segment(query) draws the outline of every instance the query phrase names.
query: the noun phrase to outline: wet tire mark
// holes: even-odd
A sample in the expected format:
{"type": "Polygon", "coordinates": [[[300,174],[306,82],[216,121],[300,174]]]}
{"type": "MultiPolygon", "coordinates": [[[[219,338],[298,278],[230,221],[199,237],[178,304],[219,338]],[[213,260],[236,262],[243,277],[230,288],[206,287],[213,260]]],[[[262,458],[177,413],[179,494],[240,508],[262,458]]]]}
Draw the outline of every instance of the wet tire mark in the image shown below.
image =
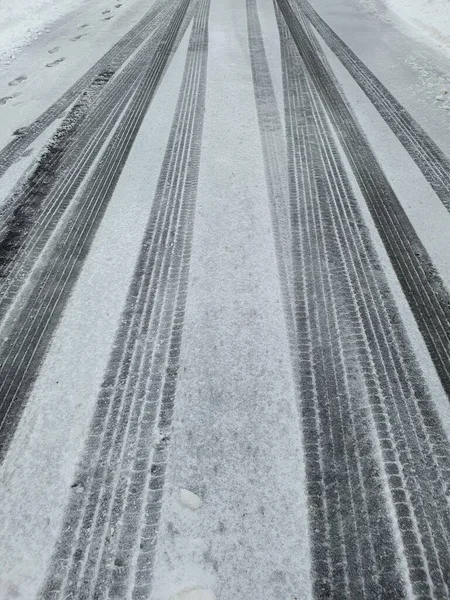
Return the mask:
{"type": "Polygon", "coordinates": [[[130,288],[123,316],[100,395],[84,457],[74,485],[83,492],[73,492],[68,510],[61,534],[41,597],[47,600],[75,596],[82,590],[97,597],[142,599],[150,597],[154,554],[170,438],[188,282],[190,251],[193,230],[206,86],[208,0],[203,0],[195,19],[178,103],[142,247],[130,288]]]}
{"type": "MultiPolygon", "coordinates": [[[[77,191],[84,180],[85,176],[123,111],[141,83],[153,58],[164,38],[166,23],[161,20],[154,24],[154,33],[141,48],[124,70],[115,77],[93,104],[86,118],[79,129],[72,144],[65,152],[57,174],[52,178],[57,180],[49,193],[42,199],[41,208],[37,214],[32,229],[23,235],[23,243],[18,245],[14,259],[4,280],[0,280],[0,319],[4,318],[13,303],[21,296],[23,301],[23,287],[28,275],[34,268],[36,263],[58,224],[68,211],[77,210],[72,204],[77,191]]],[[[45,183],[46,176],[44,172],[42,177],[36,179],[35,186],[29,186],[26,194],[23,185],[20,181],[11,199],[5,203],[0,222],[0,240],[8,230],[10,215],[22,204],[24,206],[33,200],[35,190],[45,183]]],[[[178,35],[178,41],[184,33],[184,24],[178,35]]],[[[172,5],[169,15],[173,16],[176,5],[172,5]]],[[[190,7],[187,14],[192,13],[194,7],[190,7]]],[[[74,201],[77,207],[80,199],[74,201]]]]}
{"type": "MultiPolygon", "coordinates": [[[[303,153],[303,159],[291,173],[301,172],[290,186],[294,197],[302,197],[291,218],[301,233],[298,244],[305,274],[299,293],[300,306],[295,311],[304,329],[299,339],[308,341],[314,350],[315,339],[320,344],[318,358],[306,347],[299,374],[306,368],[302,398],[303,422],[307,461],[310,451],[316,457],[308,472],[308,484],[315,527],[312,531],[316,596],[320,598],[365,597],[402,598],[410,585],[416,597],[449,598],[450,513],[447,495],[450,483],[450,449],[432,400],[422,378],[374,252],[340,159],[325,111],[330,118],[353,168],[362,168],[358,158],[370,165],[370,173],[379,175],[378,165],[355,131],[356,125],[329,73],[325,58],[319,55],[301,16],[296,16],[286,0],[276,0],[298,49],[289,69],[305,65],[303,77],[293,76],[294,85],[300,85],[299,94],[306,94],[306,104],[299,102],[291,89],[286,93],[287,115],[300,122],[296,127],[288,126],[292,138],[290,153],[303,153]],[[341,471],[359,444],[360,467],[354,466],[347,472],[350,478],[360,470],[365,482],[352,490],[354,503],[360,490],[365,490],[370,525],[365,534],[362,522],[362,500],[355,502],[356,516],[346,515],[353,499],[346,493],[341,471]],[[347,371],[349,391],[359,380],[360,390],[356,387],[345,410],[345,394],[337,387],[327,400],[329,415],[325,408],[326,388],[319,394],[323,382],[331,384],[329,372],[344,359],[335,374],[347,371]],[[392,531],[380,531],[381,517],[391,514],[392,531]],[[315,387],[322,403],[304,403],[315,387]],[[308,209],[308,192],[315,189],[317,197],[308,209]],[[343,417],[341,429],[347,433],[340,441],[337,425],[343,417]],[[349,536],[354,523],[358,529],[353,540],[349,536]],[[325,276],[322,290],[318,284],[322,272],[325,276]],[[370,548],[370,537],[373,545],[371,555],[363,556],[370,548]],[[378,482],[380,489],[371,493],[371,487],[378,482]],[[395,573],[395,565],[402,562],[404,566],[395,573]],[[372,467],[366,462],[379,456],[372,467]],[[315,164],[308,165],[308,151],[315,164]],[[334,455],[334,466],[326,476],[334,455]],[[327,357],[327,338],[331,339],[327,357]],[[368,426],[365,442],[363,428],[368,426]],[[391,557],[387,551],[390,537],[391,557]],[[407,582],[399,575],[406,573],[407,582]]],[[[369,206],[374,200],[367,173],[363,180],[355,173],[369,206]]],[[[374,189],[383,189],[383,202],[394,202],[385,182],[374,189]]],[[[301,263],[294,273],[302,272],[301,263]]]]}
{"type": "Polygon", "coordinates": [[[324,57],[319,56],[305,28],[310,26],[305,16],[305,26],[301,23],[287,0],[277,0],[303,60],[325,106],[363,194],[404,292],[429,351],[444,388],[450,398],[450,296],[438,274],[433,267],[432,262],[387,179],[348,104],[341,94],[324,57]]]}
{"type": "MultiPolygon", "coordinates": [[[[4,219],[0,229],[0,280],[6,277],[9,272],[9,268],[39,214],[43,200],[47,196],[55,181],[58,169],[74,137],[88,113],[91,106],[114,74],[111,72],[105,72],[97,77],[83,94],[65,117],[58,129],[47,145],[17,196],[10,199],[10,203],[16,205],[12,213],[4,219]]],[[[16,130],[15,135],[26,135],[26,127],[21,130],[16,130]]]]}

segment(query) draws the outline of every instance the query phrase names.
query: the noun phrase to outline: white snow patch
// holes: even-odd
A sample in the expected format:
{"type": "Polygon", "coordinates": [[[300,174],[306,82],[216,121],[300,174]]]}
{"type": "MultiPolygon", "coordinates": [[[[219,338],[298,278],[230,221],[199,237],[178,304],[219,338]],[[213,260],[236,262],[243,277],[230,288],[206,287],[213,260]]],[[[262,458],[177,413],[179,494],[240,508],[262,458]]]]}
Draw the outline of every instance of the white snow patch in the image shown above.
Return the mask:
{"type": "Polygon", "coordinates": [[[420,29],[440,44],[446,47],[450,48],[450,4],[449,0],[383,0],[387,6],[389,8],[408,24],[420,29]]]}
{"type": "Polygon", "coordinates": [[[3,0],[0,4],[0,63],[15,57],[17,50],[39,36],[46,28],[50,24],[74,8],[86,2],[86,0],[18,0],[14,2],[3,0]]]}
{"type": "Polygon", "coordinates": [[[182,591],[172,596],[171,596],[170,600],[216,600],[216,596],[212,591],[208,589],[198,588],[190,588],[182,591]]]}
{"type": "Polygon", "coordinates": [[[200,497],[194,493],[186,489],[182,488],[180,491],[180,502],[185,506],[192,510],[196,510],[201,507],[202,503],[203,503],[200,497]]]}

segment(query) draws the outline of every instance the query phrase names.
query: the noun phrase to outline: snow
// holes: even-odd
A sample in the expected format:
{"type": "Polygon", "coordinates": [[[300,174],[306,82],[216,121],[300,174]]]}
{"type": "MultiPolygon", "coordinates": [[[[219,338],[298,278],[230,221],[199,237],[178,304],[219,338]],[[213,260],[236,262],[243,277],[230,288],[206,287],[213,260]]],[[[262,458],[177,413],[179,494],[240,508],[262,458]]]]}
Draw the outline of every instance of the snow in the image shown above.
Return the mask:
{"type": "Polygon", "coordinates": [[[2,0],[0,4],[0,61],[13,58],[18,50],[40,35],[50,24],[69,11],[88,0],[2,0]]]}
{"type": "Polygon", "coordinates": [[[408,23],[424,31],[436,41],[449,48],[450,48],[450,4],[449,0],[384,0],[389,8],[395,12],[398,16],[408,23]]]}
{"type": "Polygon", "coordinates": [[[211,590],[200,588],[189,588],[191,589],[186,589],[172,596],[170,600],[215,600],[216,598],[215,594],[211,590]]]}
{"type": "MultiPolygon", "coordinates": [[[[182,590],[198,587],[213,590],[220,600],[303,599],[312,598],[306,488],[301,433],[286,325],[283,317],[281,293],[249,57],[245,3],[240,0],[211,3],[209,27],[208,72],[204,126],[193,243],[173,427],[154,569],[154,580],[151,600],[166,600],[182,590]],[[199,511],[187,511],[179,502],[180,486],[197,491],[204,501],[199,511]]],[[[259,3],[268,30],[273,29],[275,16],[270,2],[259,3]]]]}
{"type": "MultiPolygon", "coordinates": [[[[332,69],[339,80],[345,94],[375,152],[377,157],[395,192],[444,282],[450,290],[450,256],[446,249],[447,241],[450,237],[450,215],[424,178],[406,151],[356,83],[326,45],[322,41],[321,45],[332,69]]],[[[450,439],[450,405],[415,319],[407,302],[366,203],[357,184],[344,152],[340,153],[365,222],[370,231],[372,240],[407,333],[413,347],[446,435],[450,439]]],[[[403,74],[396,72],[401,82],[403,74]]]]}
{"type": "Polygon", "coordinates": [[[202,506],[202,502],[201,498],[194,493],[183,488],[180,491],[180,501],[183,505],[192,510],[196,510],[202,506]]]}
{"type": "MultiPolygon", "coordinates": [[[[172,443],[155,565],[153,600],[220,600],[311,597],[307,504],[302,439],[280,289],[248,52],[245,1],[213,2],[211,9],[207,99],[194,240],[172,443]]],[[[0,597],[35,598],[57,538],[75,472],[114,337],[151,204],[177,98],[187,43],[187,35],[151,106],[39,376],[8,455],[0,471],[0,540],[0,597]]],[[[383,166],[428,248],[450,286],[450,258],[444,247],[450,233],[450,218],[397,141],[341,68],[332,63],[375,149],[384,153],[383,166]]],[[[450,409],[429,356],[367,209],[364,213],[434,398],[446,430],[450,436],[450,409]]],[[[13,8],[0,7],[0,44],[15,47],[10,34],[22,19],[21,45],[46,26],[42,25],[86,0],[24,0],[5,26],[13,8]]],[[[257,0],[277,97],[282,98],[277,29],[271,2],[257,0]]],[[[33,77],[50,77],[46,68],[32,68],[54,47],[45,40],[40,56],[36,51],[23,71],[24,53],[17,59],[11,82],[27,71],[30,89],[33,77]]],[[[16,112],[31,111],[28,90],[23,92],[22,107],[4,106],[1,124],[23,125],[16,112]]],[[[52,94],[66,86],[78,50],[64,51],[67,79],[54,80],[52,94]]],[[[93,40],[80,41],[90,61],[108,45],[106,31],[101,45],[93,40]]],[[[396,63],[388,67],[386,59],[382,66],[409,93],[396,63]]],[[[448,102],[444,85],[432,94],[437,106],[448,102]]],[[[14,178],[26,166],[24,161],[9,171],[14,178]]],[[[69,48],[70,32],[60,35],[69,48]]],[[[77,62],[72,77],[82,68],[77,62]]],[[[373,38],[365,44],[373,51],[373,38]]],[[[399,55],[410,56],[401,46],[399,55]]],[[[44,42],[44,35],[32,48],[44,42]]]]}
{"type": "Polygon", "coordinates": [[[34,387],[5,460],[0,467],[0,600],[15,598],[26,600],[36,598],[57,539],[79,460],[89,428],[89,424],[107,363],[137,257],[154,195],[173,116],[187,50],[187,35],[175,55],[147,114],[98,232],[88,257],[34,387]]]}

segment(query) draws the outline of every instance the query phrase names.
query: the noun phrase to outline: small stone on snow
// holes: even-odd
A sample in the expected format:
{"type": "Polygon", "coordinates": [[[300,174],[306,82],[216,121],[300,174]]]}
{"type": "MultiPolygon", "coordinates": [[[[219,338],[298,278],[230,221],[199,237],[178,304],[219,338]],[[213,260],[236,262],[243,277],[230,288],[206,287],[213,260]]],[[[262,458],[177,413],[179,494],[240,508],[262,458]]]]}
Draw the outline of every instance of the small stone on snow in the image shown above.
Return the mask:
{"type": "Polygon", "coordinates": [[[182,504],[186,506],[192,510],[196,510],[202,505],[202,501],[199,496],[192,492],[186,489],[181,488],[180,493],[180,500],[182,504]]]}
{"type": "Polygon", "coordinates": [[[211,590],[202,588],[188,588],[190,589],[185,589],[172,596],[171,596],[170,600],[216,600],[216,596],[211,590]]]}

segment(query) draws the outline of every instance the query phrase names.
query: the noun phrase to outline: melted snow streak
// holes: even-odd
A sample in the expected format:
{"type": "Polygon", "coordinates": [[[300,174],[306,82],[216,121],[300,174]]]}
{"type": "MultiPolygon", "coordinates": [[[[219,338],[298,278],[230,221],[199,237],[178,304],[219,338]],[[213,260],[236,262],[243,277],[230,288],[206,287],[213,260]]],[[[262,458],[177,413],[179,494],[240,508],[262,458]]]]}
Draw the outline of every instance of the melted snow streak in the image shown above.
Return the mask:
{"type": "MultiPolygon", "coordinates": [[[[248,0],[249,37],[255,92],[273,221],[296,379],[305,451],[315,598],[403,598],[412,594],[419,598],[450,598],[450,513],[447,495],[450,483],[450,449],[400,321],[399,316],[341,162],[325,107],[314,81],[298,51],[299,39],[294,41],[278,9],[281,42],[287,146],[287,169],[283,175],[283,150],[277,156],[279,117],[265,54],[254,0],[248,0]],[[288,196],[282,192],[283,180],[288,177],[288,196]]],[[[288,22],[296,17],[281,0],[277,1],[288,22]]],[[[304,30],[302,39],[309,41],[311,54],[318,49],[304,30]]]]}
{"type": "Polygon", "coordinates": [[[403,145],[446,208],[450,211],[450,161],[442,151],[398,101],[392,95],[366,66],[323,20],[306,0],[299,0],[299,6],[304,10],[305,14],[333,52],[339,59],[377,109],[385,121],[403,145]]]}
{"type": "Polygon", "coordinates": [[[46,599],[92,597],[148,599],[151,591],[154,554],[157,538],[173,412],[186,300],[205,101],[208,34],[209,0],[201,0],[194,22],[180,94],[166,152],[141,251],[130,289],[121,325],[117,335],[95,414],[60,538],[41,597],[46,599]]]}
{"type": "MultiPolygon", "coordinates": [[[[172,17],[155,39],[155,45],[150,45],[148,54],[139,58],[141,67],[146,66],[122,117],[113,135],[82,192],[54,236],[49,238],[63,211],[85,177],[86,169],[82,162],[70,173],[68,182],[64,179],[46,199],[44,209],[26,238],[23,251],[2,284],[0,306],[4,303],[3,311],[12,306],[2,323],[3,339],[0,346],[0,459],[4,456],[55,328],[79,273],[145,115],[167,65],[188,25],[192,11],[186,15],[191,0],[180,0],[175,6],[172,17]],[[22,280],[36,262],[40,263],[33,270],[30,285],[22,280]],[[48,239],[46,251],[42,251],[48,239]]],[[[80,129],[78,143],[79,157],[97,151],[91,157],[91,163],[100,150],[100,143],[94,151],[82,133],[83,127],[89,127],[89,117],[80,129]]],[[[109,115],[117,120],[120,114],[119,110],[109,115]]],[[[123,108],[121,96],[116,101],[123,108]]],[[[98,135],[94,134],[94,142],[98,141],[98,135]]]]}

